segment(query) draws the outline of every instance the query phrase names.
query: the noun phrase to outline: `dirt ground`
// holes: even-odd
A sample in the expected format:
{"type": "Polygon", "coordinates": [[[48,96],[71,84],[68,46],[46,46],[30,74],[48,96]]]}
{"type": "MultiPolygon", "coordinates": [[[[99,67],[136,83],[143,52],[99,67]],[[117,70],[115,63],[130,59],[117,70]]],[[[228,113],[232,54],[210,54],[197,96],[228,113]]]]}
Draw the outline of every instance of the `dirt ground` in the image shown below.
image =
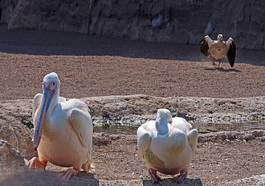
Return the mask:
{"type": "MultiPolygon", "coordinates": [[[[248,142],[238,141],[218,143],[199,143],[197,152],[191,166],[189,177],[193,179],[200,178],[203,185],[214,185],[233,180],[240,179],[254,175],[265,173],[265,166],[264,162],[265,154],[265,149],[264,142],[254,140],[248,142]]],[[[137,157],[135,140],[133,138],[127,137],[126,141],[122,138],[113,142],[113,143],[107,146],[95,146],[94,159],[96,167],[96,174],[98,178],[105,179],[111,179],[115,180],[124,179],[140,179],[141,177],[144,179],[150,179],[142,161],[137,157]]]]}
{"type": "MultiPolygon", "coordinates": [[[[232,141],[221,141],[199,143],[195,156],[191,164],[188,176],[188,180],[194,183],[198,183],[198,185],[224,185],[228,182],[249,177],[256,175],[265,174],[265,166],[264,162],[265,154],[265,148],[264,143],[259,140],[244,141],[240,140],[232,141]]],[[[86,185],[85,183],[104,182],[109,184],[105,185],[128,185],[132,180],[134,184],[129,185],[150,185],[150,177],[141,158],[137,156],[136,145],[136,137],[133,135],[110,135],[113,137],[98,138],[102,140],[96,142],[93,147],[93,160],[95,167],[95,173],[91,180],[91,175],[89,176],[83,173],[79,173],[78,179],[73,178],[70,185],[86,185]],[[120,181],[124,181],[128,184],[121,184],[120,181]]],[[[19,183],[23,185],[36,184],[36,178],[41,185],[48,183],[52,184],[53,179],[59,178],[57,174],[49,175],[53,177],[47,177],[43,172],[43,175],[37,178],[28,176],[13,177],[8,181],[3,182],[4,185],[17,185],[15,180],[20,180],[19,183]],[[46,180],[47,178],[51,180],[46,180]]],[[[61,171],[66,169],[49,164],[47,170],[49,171],[56,172],[61,171]]],[[[171,177],[160,174],[163,179],[171,177]]],[[[161,185],[167,185],[166,182],[161,185]]],[[[57,182],[56,186],[61,182],[57,182]]]]}
{"type": "MultiPolygon", "coordinates": [[[[245,178],[265,173],[265,166],[264,162],[265,154],[265,149],[264,142],[254,140],[249,142],[239,141],[213,142],[199,143],[195,157],[191,165],[188,176],[189,180],[199,180],[200,185],[221,185],[227,182],[245,178]]],[[[143,182],[150,182],[150,178],[142,160],[137,156],[135,136],[125,135],[120,136],[122,137],[111,140],[111,143],[105,143],[106,141],[100,144],[94,145],[94,151],[93,153],[95,169],[95,178],[99,180],[143,180],[143,182]]],[[[50,164],[47,170],[54,171],[63,170],[60,168],[50,164]]],[[[160,174],[164,179],[171,177],[160,174]]]]}
{"type": "MultiPolygon", "coordinates": [[[[181,46],[170,43],[148,43],[131,41],[93,38],[78,34],[62,33],[51,33],[32,31],[17,31],[9,32],[1,25],[0,32],[0,99],[7,100],[26,98],[31,98],[37,93],[41,91],[41,80],[46,73],[54,71],[59,74],[61,81],[61,94],[66,97],[83,97],[109,95],[120,95],[143,94],[167,97],[174,96],[219,97],[242,97],[265,96],[265,51],[259,51],[239,50],[235,68],[231,70],[227,63],[223,64],[223,69],[217,70],[210,65],[198,51],[198,46],[181,46]]],[[[200,178],[205,185],[219,184],[227,181],[259,174],[265,174],[265,149],[264,142],[254,140],[249,142],[237,142],[207,143],[199,144],[198,151],[189,174],[191,178],[200,178]]],[[[136,156],[135,141],[128,136],[126,140],[122,139],[114,140],[112,144],[94,147],[94,157],[97,177],[101,179],[132,179],[147,178],[147,173],[142,162],[136,156]]]]}
{"type": "Polygon", "coordinates": [[[10,99],[31,98],[37,93],[41,91],[41,83],[43,76],[49,72],[56,71],[59,75],[62,83],[61,88],[61,94],[66,97],[83,97],[109,95],[120,95],[143,94],[167,97],[172,96],[220,97],[243,97],[260,96],[265,95],[265,51],[238,50],[236,64],[234,69],[230,69],[228,63],[223,64],[224,69],[218,70],[214,69],[210,63],[200,54],[198,46],[186,46],[169,43],[152,43],[129,41],[122,39],[119,40],[90,37],[81,34],[48,32],[26,31],[7,31],[4,26],[0,26],[0,99],[10,99]]]}

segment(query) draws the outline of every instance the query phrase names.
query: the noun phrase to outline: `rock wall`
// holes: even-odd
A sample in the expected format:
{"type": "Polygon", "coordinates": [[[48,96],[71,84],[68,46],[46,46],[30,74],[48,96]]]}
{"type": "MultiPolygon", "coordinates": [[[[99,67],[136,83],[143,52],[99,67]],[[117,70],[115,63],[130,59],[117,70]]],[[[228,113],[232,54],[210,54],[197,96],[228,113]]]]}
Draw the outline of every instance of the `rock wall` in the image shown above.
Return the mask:
{"type": "Polygon", "coordinates": [[[1,0],[0,5],[1,23],[7,23],[9,29],[28,28],[33,29],[50,30],[72,32],[78,32],[93,35],[113,37],[124,37],[136,40],[157,41],[167,41],[188,44],[197,44],[204,34],[208,34],[214,36],[219,32],[223,33],[227,37],[231,36],[234,37],[239,47],[253,49],[265,49],[265,45],[264,41],[265,35],[265,1],[261,0],[217,0],[213,1],[209,0],[137,0],[40,0],[1,0]]]}

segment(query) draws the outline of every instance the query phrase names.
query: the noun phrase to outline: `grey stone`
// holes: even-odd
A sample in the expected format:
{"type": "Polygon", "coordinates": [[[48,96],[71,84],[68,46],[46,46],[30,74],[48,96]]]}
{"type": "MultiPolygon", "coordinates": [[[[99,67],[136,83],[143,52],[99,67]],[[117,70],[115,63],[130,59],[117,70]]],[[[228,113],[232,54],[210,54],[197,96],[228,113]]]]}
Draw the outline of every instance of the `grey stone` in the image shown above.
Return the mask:
{"type": "Polygon", "coordinates": [[[186,0],[167,0],[163,1],[157,0],[144,1],[124,0],[77,0],[73,1],[51,0],[2,0],[0,3],[0,18],[1,23],[7,23],[9,29],[17,29],[21,28],[47,30],[71,32],[77,32],[101,36],[116,37],[125,37],[136,40],[157,41],[168,41],[185,44],[197,44],[205,34],[209,34],[213,37],[219,33],[223,33],[225,38],[232,36],[239,48],[260,49],[265,49],[264,43],[265,37],[265,10],[264,12],[265,1],[261,0],[254,1],[248,0],[224,0],[218,0],[214,1],[206,0],[202,1],[186,0]]]}
{"type": "Polygon", "coordinates": [[[38,1],[32,0],[19,0],[13,13],[8,23],[8,28],[11,29],[25,28],[45,30],[49,30],[70,32],[74,32],[87,33],[88,31],[88,20],[89,2],[80,0],[72,1],[64,1],[42,0],[38,1]]]}
{"type": "Polygon", "coordinates": [[[15,171],[16,172],[23,172],[25,169],[25,165],[24,160],[18,151],[14,148],[6,141],[0,139],[0,173],[1,171],[0,178],[0,183],[8,177],[13,175],[15,171]]]}
{"type": "Polygon", "coordinates": [[[228,182],[227,183],[221,184],[219,185],[232,186],[250,186],[248,185],[255,186],[261,186],[265,184],[265,175],[257,175],[247,178],[240,179],[228,182]]]}

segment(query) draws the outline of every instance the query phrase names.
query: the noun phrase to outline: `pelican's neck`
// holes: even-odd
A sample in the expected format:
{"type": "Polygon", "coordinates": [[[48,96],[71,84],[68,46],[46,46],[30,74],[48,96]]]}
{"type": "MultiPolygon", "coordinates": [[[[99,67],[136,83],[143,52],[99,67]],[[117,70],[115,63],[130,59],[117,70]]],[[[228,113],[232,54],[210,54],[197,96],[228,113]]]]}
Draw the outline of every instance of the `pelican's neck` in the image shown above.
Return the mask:
{"type": "Polygon", "coordinates": [[[156,128],[158,132],[158,134],[163,135],[168,133],[169,132],[168,123],[168,119],[166,118],[157,118],[156,121],[156,128]]]}

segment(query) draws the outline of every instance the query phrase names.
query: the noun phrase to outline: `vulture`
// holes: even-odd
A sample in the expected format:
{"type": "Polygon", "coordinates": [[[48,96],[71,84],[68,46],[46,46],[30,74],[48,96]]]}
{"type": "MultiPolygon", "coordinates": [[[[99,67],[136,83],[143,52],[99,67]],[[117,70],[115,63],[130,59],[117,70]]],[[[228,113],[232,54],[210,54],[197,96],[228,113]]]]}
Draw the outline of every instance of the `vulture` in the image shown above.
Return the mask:
{"type": "Polygon", "coordinates": [[[226,41],[223,40],[223,35],[218,33],[217,40],[215,40],[211,39],[208,35],[203,38],[200,42],[200,51],[212,61],[213,65],[215,65],[215,62],[219,62],[218,67],[219,68],[221,64],[224,60],[226,56],[227,56],[230,66],[233,67],[235,62],[236,52],[236,47],[235,43],[231,37],[226,41]]]}

